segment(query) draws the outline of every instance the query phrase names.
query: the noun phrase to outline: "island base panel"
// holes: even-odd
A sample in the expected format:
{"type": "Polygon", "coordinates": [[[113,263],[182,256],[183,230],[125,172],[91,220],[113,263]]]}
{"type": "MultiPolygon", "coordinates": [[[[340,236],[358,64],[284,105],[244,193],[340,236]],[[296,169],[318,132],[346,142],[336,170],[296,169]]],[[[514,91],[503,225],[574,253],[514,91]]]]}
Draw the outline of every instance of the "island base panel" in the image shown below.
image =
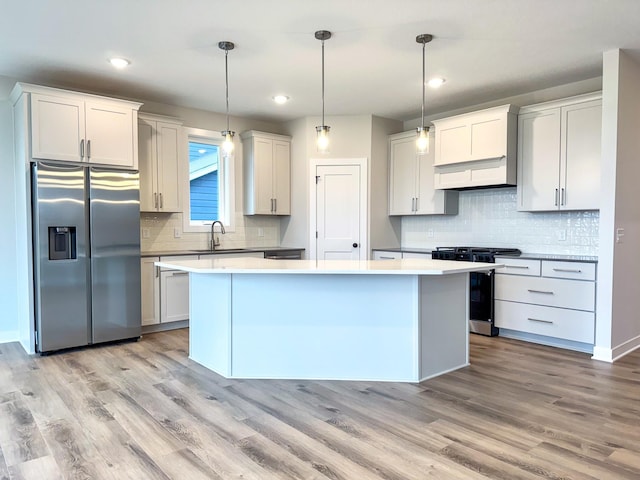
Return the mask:
{"type": "Polygon", "coordinates": [[[418,377],[417,361],[418,351],[417,324],[418,320],[417,289],[417,277],[405,276],[355,275],[238,275],[233,278],[233,305],[232,376],[246,378],[303,378],[326,379],[395,380],[415,381],[418,377]]]}
{"type": "Polygon", "coordinates": [[[414,382],[468,365],[467,307],[467,274],[429,276],[389,275],[219,274],[191,274],[190,358],[226,377],[403,381],[414,382]]]}
{"type": "Polygon", "coordinates": [[[420,276],[420,316],[421,320],[420,339],[421,350],[420,357],[420,381],[469,365],[468,347],[469,343],[469,330],[468,326],[469,310],[469,278],[468,274],[438,276],[420,276]]]}

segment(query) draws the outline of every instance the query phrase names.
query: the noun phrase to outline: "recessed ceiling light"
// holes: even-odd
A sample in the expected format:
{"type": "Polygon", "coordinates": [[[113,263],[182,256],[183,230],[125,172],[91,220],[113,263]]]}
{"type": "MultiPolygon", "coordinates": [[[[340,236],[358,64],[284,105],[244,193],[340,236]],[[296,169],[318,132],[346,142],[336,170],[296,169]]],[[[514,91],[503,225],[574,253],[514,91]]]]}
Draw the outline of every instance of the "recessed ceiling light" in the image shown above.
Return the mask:
{"type": "Polygon", "coordinates": [[[428,80],[427,85],[432,88],[439,88],[444,82],[445,84],[445,79],[443,78],[435,77],[437,78],[432,78],[428,80]]]}
{"type": "Polygon", "coordinates": [[[123,69],[127,67],[131,62],[128,60],[123,58],[115,57],[114,58],[110,58],[109,61],[113,67],[114,67],[118,69],[123,69]]]}
{"type": "Polygon", "coordinates": [[[275,103],[280,104],[282,104],[286,103],[289,99],[289,97],[285,95],[276,95],[272,97],[275,103]]]}

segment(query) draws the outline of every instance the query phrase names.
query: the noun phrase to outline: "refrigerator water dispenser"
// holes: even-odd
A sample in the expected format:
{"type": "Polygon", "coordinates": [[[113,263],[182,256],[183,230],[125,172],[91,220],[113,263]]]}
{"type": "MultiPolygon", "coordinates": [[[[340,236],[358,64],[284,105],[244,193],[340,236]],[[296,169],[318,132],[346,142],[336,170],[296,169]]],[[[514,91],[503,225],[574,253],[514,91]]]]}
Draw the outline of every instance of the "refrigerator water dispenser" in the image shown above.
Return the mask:
{"type": "Polygon", "coordinates": [[[62,260],[75,259],[77,258],[76,249],[76,227],[60,226],[48,227],[49,233],[49,260],[62,260]]]}

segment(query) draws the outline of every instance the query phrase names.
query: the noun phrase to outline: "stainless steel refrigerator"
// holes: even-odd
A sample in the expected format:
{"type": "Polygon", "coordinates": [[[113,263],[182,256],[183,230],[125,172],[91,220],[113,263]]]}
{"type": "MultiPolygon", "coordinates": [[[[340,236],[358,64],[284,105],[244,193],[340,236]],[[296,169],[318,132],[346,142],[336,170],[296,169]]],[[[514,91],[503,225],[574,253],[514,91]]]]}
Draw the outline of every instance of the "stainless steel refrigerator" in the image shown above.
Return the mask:
{"type": "Polygon", "coordinates": [[[139,184],[138,172],[44,162],[32,163],[34,288],[37,351],[42,353],[73,347],[139,337],[141,332],[139,184]]]}

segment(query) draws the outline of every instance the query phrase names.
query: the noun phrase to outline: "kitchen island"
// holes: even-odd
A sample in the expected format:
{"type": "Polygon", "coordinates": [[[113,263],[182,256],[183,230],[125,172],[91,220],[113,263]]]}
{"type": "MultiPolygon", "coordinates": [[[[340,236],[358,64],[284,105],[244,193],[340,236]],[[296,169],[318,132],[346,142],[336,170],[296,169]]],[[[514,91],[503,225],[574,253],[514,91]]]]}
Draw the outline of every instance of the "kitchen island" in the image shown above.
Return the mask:
{"type": "Polygon", "coordinates": [[[493,264],[417,259],[385,261],[349,261],[275,260],[251,258],[208,259],[162,262],[156,265],[190,272],[190,359],[228,378],[312,379],[372,380],[418,382],[468,365],[469,272],[500,268],[502,264],[493,264]]]}

